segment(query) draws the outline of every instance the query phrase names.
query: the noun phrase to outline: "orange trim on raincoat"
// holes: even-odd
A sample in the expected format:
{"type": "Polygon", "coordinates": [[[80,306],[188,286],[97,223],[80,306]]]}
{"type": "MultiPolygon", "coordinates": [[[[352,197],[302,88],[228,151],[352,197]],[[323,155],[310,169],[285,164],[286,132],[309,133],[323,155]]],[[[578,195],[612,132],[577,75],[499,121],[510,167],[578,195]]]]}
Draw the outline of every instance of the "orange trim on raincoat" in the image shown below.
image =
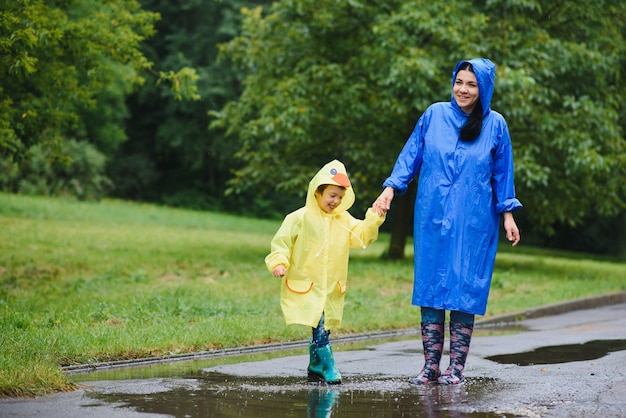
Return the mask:
{"type": "Polygon", "coordinates": [[[287,278],[285,281],[285,286],[292,292],[299,294],[305,294],[310,292],[313,287],[315,283],[313,282],[311,282],[309,287],[308,289],[303,291],[299,290],[295,290],[294,288],[289,285],[289,281],[287,278]]]}

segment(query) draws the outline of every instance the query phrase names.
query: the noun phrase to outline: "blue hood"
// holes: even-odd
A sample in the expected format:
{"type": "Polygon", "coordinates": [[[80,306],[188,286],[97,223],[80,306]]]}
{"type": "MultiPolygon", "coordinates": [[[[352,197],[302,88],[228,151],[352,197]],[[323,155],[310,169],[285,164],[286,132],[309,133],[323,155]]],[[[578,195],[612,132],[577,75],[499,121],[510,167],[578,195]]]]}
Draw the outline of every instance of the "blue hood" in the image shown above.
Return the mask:
{"type": "MultiPolygon", "coordinates": [[[[477,80],[479,91],[479,97],[483,110],[483,116],[486,116],[490,110],[490,105],[494,89],[496,68],[494,63],[487,59],[483,58],[477,58],[473,59],[460,61],[455,67],[452,73],[452,86],[454,86],[456,76],[460,66],[468,61],[472,66],[477,80]]],[[[459,108],[452,93],[452,97],[451,101],[458,110],[459,108]]]]}

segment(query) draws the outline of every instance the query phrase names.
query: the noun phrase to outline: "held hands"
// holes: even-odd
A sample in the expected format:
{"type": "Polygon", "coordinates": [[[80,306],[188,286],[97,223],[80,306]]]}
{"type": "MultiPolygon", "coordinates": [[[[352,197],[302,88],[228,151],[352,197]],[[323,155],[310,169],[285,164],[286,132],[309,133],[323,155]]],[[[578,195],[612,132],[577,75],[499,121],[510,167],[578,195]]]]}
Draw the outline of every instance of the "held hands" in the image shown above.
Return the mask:
{"type": "Polygon", "coordinates": [[[391,187],[386,187],[383,191],[375,201],[372,206],[373,211],[377,213],[379,216],[383,216],[390,209],[391,203],[394,197],[394,189],[391,187]]]}
{"type": "Polygon", "coordinates": [[[276,277],[282,277],[286,274],[286,270],[285,266],[281,264],[281,265],[276,266],[272,271],[273,276],[276,277]]]}
{"type": "Polygon", "coordinates": [[[521,237],[520,238],[520,233],[515,221],[511,212],[504,212],[504,228],[506,232],[506,237],[511,243],[512,241],[512,246],[516,246],[520,241],[521,237]]]}

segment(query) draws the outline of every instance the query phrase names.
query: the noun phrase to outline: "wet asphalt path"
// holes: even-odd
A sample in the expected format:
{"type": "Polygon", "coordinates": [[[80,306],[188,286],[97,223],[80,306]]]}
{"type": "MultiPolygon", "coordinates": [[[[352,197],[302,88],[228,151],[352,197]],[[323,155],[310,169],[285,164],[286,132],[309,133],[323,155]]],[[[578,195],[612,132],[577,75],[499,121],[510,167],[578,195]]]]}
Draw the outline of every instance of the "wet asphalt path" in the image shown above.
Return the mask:
{"type": "MultiPolygon", "coordinates": [[[[359,416],[350,412],[351,400],[358,394],[377,394],[381,413],[376,414],[376,404],[368,404],[367,413],[360,416],[455,417],[626,417],[626,298],[620,294],[618,299],[579,302],[525,313],[530,318],[515,323],[523,330],[510,333],[489,333],[490,321],[479,322],[472,343],[466,369],[467,384],[457,387],[430,386],[422,388],[409,385],[407,379],[418,372],[422,364],[421,343],[417,337],[384,343],[374,341],[362,350],[344,350],[341,345],[335,347],[335,358],[344,378],[344,384],[323,390],[335,397],[334,402],[322,416],[359,416]],[[514,358],[509,355],[522,353],[514,358]]],[[[31,417],[72,418],[186,416],[262,416],[260,406],[247,412],[243,404],[229,412],[224,410],[223,401],[218,412],[216,403],[206,403],[205,398],[234,385],[254,392],[257,399],[264,399],[258,393],[266,392],[266,401],[278,402],[272,416],[311,416],[311,406],[299,410],[297,401],[281,411],[280,399],[288,399],[290,391],[312,390],[302,378],[309,356],[297,355],[269,360],[216,366],[199,372],[196,377],[88,382],[75,392],[31,399],[0,399],[0,417],[31,417]],[[175,407],[165,403],[169,393],[179,393],[175,407]]],[[[252,405],[252,396],[246,394],[246,405],[252,405]]],[[[447,365],[448,358],[445,354],[441,365],[447,365]]]]}

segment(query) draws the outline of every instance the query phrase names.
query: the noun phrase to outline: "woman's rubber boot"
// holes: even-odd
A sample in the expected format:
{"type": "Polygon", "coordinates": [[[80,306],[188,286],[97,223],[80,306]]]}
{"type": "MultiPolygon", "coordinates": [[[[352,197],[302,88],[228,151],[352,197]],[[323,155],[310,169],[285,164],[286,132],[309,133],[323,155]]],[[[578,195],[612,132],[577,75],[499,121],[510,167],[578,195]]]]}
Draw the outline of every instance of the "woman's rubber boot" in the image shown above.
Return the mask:
{"type": "Polygon", "coordinates": [[[316,346],[312,339],[309,342],[309,351],[310,359],[309,364],[307,369],[308,373],[309,380],[319,380],[323,379],[323,371],[322,364],[317,354],[316,350],[316,346]]]}
{"type": "Polygon", "coordinates": [[[461,384],[464,380],[464,376],[463,372],[468,354],[474,325],[455,322],[450,322],[450,364],[446,371],[439,377],[438,382],[441,384],[450,385],[461,384]]]}
{"type": "Polygon", "coordinates": [[[417,376],[409,379],[409,383],[416,385],[420,385],[432,383],[436,383],[440,375],[440,367],[439,365],[442,355],[444,339],[444,323],[421,322],[421,329],[425,361],[425,365],[417,376]]]}
{"type": "Polygon", "coordinates": [[[322,366],[322,375],[326,383],[331,384],[342,384],[342,378],[340,373],[336,367],[335,364],[332,348],[330,344],[327,344],[321,347],[316,347],[316,354],[320,361],[322,366]]]}

